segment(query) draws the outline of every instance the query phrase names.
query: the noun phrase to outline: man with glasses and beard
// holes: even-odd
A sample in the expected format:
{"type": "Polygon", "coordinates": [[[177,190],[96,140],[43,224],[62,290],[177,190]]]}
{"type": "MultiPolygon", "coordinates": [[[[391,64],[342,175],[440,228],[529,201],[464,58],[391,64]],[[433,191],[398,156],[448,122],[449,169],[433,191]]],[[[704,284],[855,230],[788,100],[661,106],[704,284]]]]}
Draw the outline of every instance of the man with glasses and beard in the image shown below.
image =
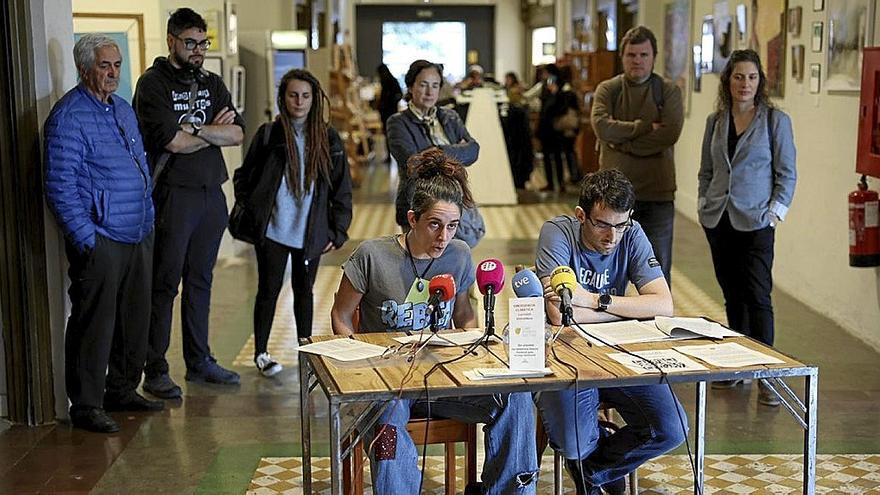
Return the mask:
{"type": "MultiPolygon", "coordinates": [[[[559,297],[551,290],[550,275],[556,267],[565,266],[573,270],[578,283],[572,292],[571,302],[574,323],[590,323],[673,315],[673,300],[659,263],[640,224],[631,218],[636,196],[631,183],[621,171],[608,169],[585,176],[581,184],[580,197],[573,216],[561,215],[545,222],[539,236],[536,259],[536,271],[543,284],[547,314],[551,324],[560,325],[559,297]],[[626,286],[632,282],[637,294],[626,295],[626,286]]],[[[685,440],[685,413],[672,391],[664,384],[618,388],[568,390],[541,393],[536,400],[551,445],[566,457],[566,467],[575,482],[578,495],[623,494],[625,476],[645,461],[671,450],[685,440]],[[601,435],[597,423],[597,408],[600,401],[616,409],[627,425],[609,436],[601,435]]]]}
{"type": "Polygon", "coordinates": [[[138,81],[134,103],[153,172],[156,230],[149,346],[144,373],[144,390],[159,398],[179,398],[183,391],[171,378],[165,354],[169,346],[173,303],[182,278],[183,282],[181,305],[183,351],[186,368],[186,380],[234,385],[240,383],[238,374],[220,366],[212,356],[208,343],[209,310],[213,270],[228,214],[225,196],[220,185],[229,178],[221,152],[221,146],[236,146],[242,144],[244,123],[232,104],[231,97],[220,76],[206,71],[202,67],[209,44],[205,20],[191,9],[181,8],[172,13],[167,24],[168,57],[159,57],[138,81]]]}

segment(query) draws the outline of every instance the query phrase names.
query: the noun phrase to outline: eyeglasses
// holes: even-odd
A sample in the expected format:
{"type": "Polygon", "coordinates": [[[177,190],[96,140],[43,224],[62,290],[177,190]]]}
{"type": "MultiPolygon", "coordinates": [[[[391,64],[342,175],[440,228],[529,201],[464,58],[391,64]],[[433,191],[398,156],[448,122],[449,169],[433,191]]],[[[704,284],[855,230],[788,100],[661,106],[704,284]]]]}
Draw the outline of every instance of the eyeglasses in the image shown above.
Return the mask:
{"type": "Polygon", "coordinates": [[[176,36],[174,37],[183,42],[186,49],[192,51],[197,47],[204,51],[209,49],[211,45],[211,40],[207,38],[201,41],[190,38],[186,38],[186,39],[176,36]]]}
{"type": "Polygon", "coordinates": [[[604,231],[608,231],[612,229],[619,233],[623,233],[624,232],[633,225],[632,218],[629,218],[624,222],[617,224],[610,224],[600,220],[596,221],[588,216],[586,217],[592,226],[597,229],[604,231]]]}

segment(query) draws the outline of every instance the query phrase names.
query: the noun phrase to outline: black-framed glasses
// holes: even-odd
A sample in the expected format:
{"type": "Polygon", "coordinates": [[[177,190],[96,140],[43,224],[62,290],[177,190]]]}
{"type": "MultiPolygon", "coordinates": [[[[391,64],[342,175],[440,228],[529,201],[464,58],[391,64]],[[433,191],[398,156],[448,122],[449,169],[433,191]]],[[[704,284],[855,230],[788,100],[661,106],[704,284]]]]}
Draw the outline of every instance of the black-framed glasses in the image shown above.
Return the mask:
{"type": "Polygon", "coordinates": [[[626,221],[616,224],[612,224],[599,220],[593,220],[590,216],[586,216],[588,220],[593,227],[599,230],[606,231],[613,229],[618,233],[622,233],[629,229],[633,224],[632,218],[630,216],[626,221]]]}
{"type": "Polygon", "coordinates": [[[191,51],[198,47],[202,50],[205,51],[209,49],[211,45],[211,40],[207,38],[201,41],[190,38],[181,38],[178,36],[174,37],[183,42],[186,49],[191,51]]]}

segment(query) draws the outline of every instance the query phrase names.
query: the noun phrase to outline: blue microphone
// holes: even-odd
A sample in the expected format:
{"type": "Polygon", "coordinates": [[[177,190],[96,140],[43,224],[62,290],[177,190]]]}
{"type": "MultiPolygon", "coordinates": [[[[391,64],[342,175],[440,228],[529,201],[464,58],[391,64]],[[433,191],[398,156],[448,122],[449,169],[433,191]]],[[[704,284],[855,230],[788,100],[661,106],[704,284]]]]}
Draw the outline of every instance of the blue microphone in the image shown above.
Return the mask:
{"type": "Polygon", "coordinates": [[[526,297],[539,297],[543,296],[543,286],[535,273],[529,269],[524,269],[513,275],[512,282],[513,289],[517,297],[521,298],[526,297]]]}

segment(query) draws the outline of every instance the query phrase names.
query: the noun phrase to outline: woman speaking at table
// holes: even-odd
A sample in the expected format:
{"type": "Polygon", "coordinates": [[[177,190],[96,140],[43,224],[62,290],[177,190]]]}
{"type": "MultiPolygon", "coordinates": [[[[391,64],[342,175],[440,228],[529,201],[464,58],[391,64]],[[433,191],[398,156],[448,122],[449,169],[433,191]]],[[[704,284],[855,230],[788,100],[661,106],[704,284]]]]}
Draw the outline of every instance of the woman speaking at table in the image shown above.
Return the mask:
{"type": "MultiPolygon", "coordinates": [[[[480,146],[467,131],[459,115],[453,110],[437,107],[438,95],[444,82],[442,65],[423,60],[416,60],[410,66],[405,76],[407,109],[388,118],[386,125],[389,148],[398,165],[399,179],[396,201],[396,223],[406,231],[409,227],[407,216],[412,185],[407,173],[407,162],[412,155],[429,148],[438,148],[464,166],[469,166],[478,160],[480,146]]],[[[474,204],[469,206],[456,237],[464,241],[473,248],[484,232],[479,232],[483,227],[481,218],[477,222],[474,204]]]]}
{"type": "MultiPolygon", "coordinates": [[[[399,332],[425,329],[430,323],[428,281],[435,275],[450,274],[455,282],[455,296],[441,304],[440,327],[475,327],[477,323],[466,293],[474,281],[474,268],[469,248],[464,242],[453,238],[459,223],[462,209],[472,202],[465,169],[456,161],[435,147],[415,155],[408,161],[413,190],[406,216],[409,228],[407,232],[363,242],[343,266],[343,274],[331,313],[334,334],[348,336],[355,332],[399,332]],[[359,329],[354,328],[355,311],[359,317],[359,329]]],[[[532,405],[529,393],[431,400],[431,414],[470,423],[485,423],[485,461],[482,478],[487,494],[532,494],[536,493],[537,473],[532,405]]],[[[412,409],[423,410],[425,403],[407,399],[393,400],[371,431],[367,432],[366,446],[372,465],[373,486],[376,494],[419,493],[421,477],[418,465],[418,451],[406,428],[412,409]]]]}
{"type": "MultiPolygon", "coordinates": [[[[785,217],[793,198],[796,181],[796,155],[790,117],[772,105],[767,95],[767,82],[758,54],[752,50],[736,50],[731,56],[721,75],[716,111],[708,117],[703,141],[698,194],[699,217],[710,246],[716,277],[722,289],[729,327],[772,346],[774,338],[774,320],[771,299],[775,230],[785,217]]],[[[758,399],[762,405],[779,406],[778,398],[761,383],[758,399]]],[[[713,388],[729,388],[736,385],[738,381],[714,382],[713,388]]]]}

